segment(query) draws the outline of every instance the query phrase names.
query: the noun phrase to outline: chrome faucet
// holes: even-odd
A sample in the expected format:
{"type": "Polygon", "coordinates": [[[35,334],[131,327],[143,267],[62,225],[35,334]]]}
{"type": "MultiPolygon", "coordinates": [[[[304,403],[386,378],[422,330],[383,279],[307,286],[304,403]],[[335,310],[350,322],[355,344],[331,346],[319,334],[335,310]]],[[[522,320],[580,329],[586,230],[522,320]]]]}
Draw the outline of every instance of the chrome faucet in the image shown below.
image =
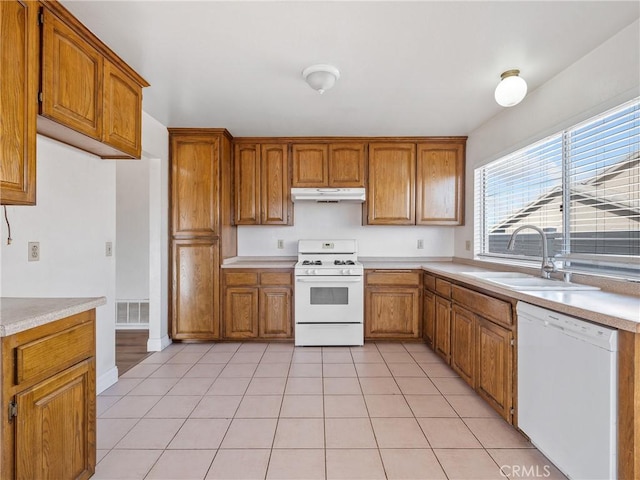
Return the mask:
{"type": "Polygon", "coordinates": [[[542,255],[541,274],[542,278],[550,278],[550,274],[556,271],[556,267],[552,258],[548,254],[547,236],[541,228],[533,225],[522,225],[514,230],[507,245],[508,250],[514,250],[516,236],[522,229],[532,229],[540,234],[542,242],[542,255]]]}

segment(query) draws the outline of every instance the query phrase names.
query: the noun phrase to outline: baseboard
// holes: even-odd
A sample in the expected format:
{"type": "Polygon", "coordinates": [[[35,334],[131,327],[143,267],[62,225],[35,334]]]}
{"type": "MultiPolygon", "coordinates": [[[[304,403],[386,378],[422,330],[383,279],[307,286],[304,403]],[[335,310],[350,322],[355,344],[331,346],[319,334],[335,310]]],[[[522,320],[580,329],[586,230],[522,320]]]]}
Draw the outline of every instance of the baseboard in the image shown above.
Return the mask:
{"type": "Polygon", "coordinates": [[[149,338],[147,344],[147,351],[152,352],[162,351],[164,349],[172,343],[170,338],[166,335],[160,338],[149,338]]]}
{"type": "Polygon", "coordinates": [[[97,394],[99,394],[111,386],[118,382],[118,368],[115,366],[102,375],[97,378],[96,386],[97,394]]]}

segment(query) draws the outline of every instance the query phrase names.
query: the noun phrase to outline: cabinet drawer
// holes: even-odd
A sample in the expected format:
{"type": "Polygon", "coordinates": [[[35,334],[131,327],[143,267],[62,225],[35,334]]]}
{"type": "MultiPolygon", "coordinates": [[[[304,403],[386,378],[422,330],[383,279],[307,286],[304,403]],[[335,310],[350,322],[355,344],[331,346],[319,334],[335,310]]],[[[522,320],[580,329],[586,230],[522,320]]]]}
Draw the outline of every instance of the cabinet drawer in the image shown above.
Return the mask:
{"type": "Polygon", "coordinates": [[[452,285],[450,282],[437,278],[435,281],[435,289],[436,293],[444,297],[449,298],[451,297],[451,289],[452,285]]]}
{"type": "Polygon", "coordinates": [[[367,285],[403,285],[420,286],[420,273],[411,271],[389,271],[385,272],[376,271],[367,273],[366,281],[367,285]]]}
{"type": "Polygon", "coordinates": [[[455,285],[452,285],[452,297],[455,302],[465,306],[475,313],[479,315],[495,322],[509,327],[513,325],[512,309],[510,303],[455,285]]]}
{"type": "Polygon", "coordinates": [[[94,322],[88,322],[27,343],[16,348],[16,384],[51,375],[85,359],[92,357],[94,349],[94,322]]]}
{"type": "Polygon", "coordinates": [[[423,274],[423,279],[424,287],[429,290],[435,293],[436,289],[436,288],[435,284],[437,279],[433,276],[428,274],[423,274]]]}
{"type": "Polygon", "coordinates": [[[292,285],[292,273],[288,272],[263,272],[260,277],[261,285],[288,286],[292,285]]]}
{"type": "Polygon", "coordinates": [[[224,282],[226,286],[249,285],[258,285],[258,272],[236,272],[232,273],[226,272],[224,275],[224,282]]]}

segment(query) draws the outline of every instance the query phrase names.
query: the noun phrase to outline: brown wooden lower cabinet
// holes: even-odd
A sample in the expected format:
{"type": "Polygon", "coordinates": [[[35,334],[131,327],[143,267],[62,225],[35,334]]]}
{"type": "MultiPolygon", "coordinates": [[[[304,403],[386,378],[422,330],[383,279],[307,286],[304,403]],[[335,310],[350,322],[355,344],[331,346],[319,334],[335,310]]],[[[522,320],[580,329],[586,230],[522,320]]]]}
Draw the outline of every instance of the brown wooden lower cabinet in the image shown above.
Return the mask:
{"type": "Polygon", "coordinates": [[[424,289],[423,294],[423,338],[426,343],[433,348],[435,337],[435,295],[427,289],[424,289]]]}
{"type": "Polygon", "coordinates": [[[454,371],[458,373],[463,380],[473,388],[475,387],[475,372],[476,360],[475,356],[476,348],[475,340],[476,326],[476,322],[474,314],[463,308],[457,305],[452,306],[451,327],[451,365],[454,371]]]}
{"type": "Polygon", "coordinates": [[[435,332],[434,351],[438,354],[449,364],[450,363],[451,349],[451,301],[437,295],[435,297],[435,332]]]}
{"type": "Polygon", "coordinates": [[[248,338],[255,338],[258,334],[258,299],[259,289],[256,287],[230,287],[225,290],[224,301],[224,336],[227,338],[239,339],[248,338]]]}

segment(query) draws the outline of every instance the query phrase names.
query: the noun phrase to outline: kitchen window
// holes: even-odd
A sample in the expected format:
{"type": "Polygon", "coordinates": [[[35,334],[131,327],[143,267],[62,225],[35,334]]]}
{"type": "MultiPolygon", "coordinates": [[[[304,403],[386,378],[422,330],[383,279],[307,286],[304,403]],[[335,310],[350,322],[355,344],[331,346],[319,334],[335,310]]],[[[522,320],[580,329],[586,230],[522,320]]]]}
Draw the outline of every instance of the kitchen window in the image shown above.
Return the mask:
{"type": "Polygon", "coordinates": [[[628,277],[640,277],[640,97],[629,102],[510,154],[475,170],[475,241],[477,257],[495,260],[526,260],[540,262],[542,254],[540,235],[527,229],[518,234],[515,249],[509,252],[507,244],[512,232],[522,225],[531,224],[542,228],[547,233],[549,254],[556,257],[558,266],[570,271],[628,277]]]}

